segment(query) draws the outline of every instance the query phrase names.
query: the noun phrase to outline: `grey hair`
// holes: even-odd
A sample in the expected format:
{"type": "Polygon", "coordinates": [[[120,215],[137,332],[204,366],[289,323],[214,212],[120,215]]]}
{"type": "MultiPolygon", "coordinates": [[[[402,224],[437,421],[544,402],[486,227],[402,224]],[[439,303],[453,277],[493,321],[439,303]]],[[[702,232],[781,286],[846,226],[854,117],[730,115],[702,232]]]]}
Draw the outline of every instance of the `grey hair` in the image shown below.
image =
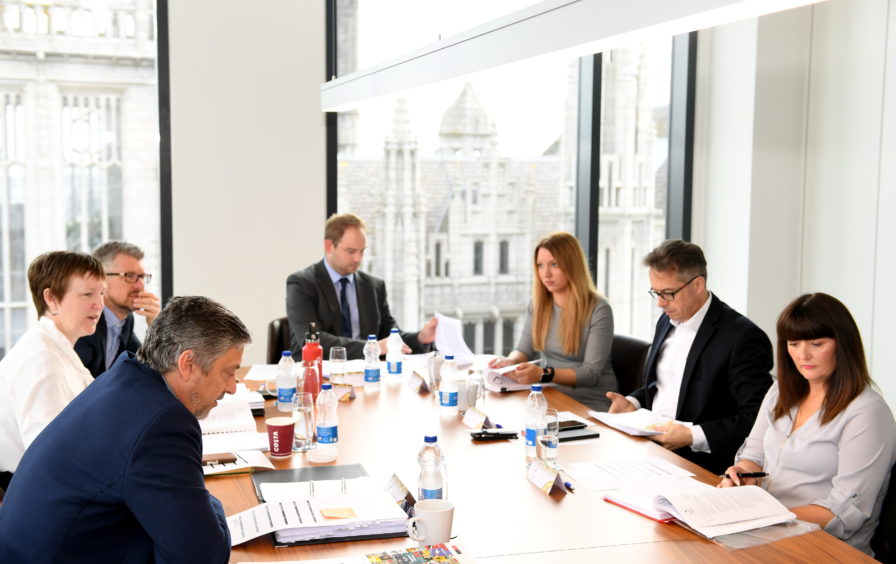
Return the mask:
{"type": "Polygon", "coordinates": [[[126,255],[138,260],[144,259],[144,251],[136,245],[121,241],[109,241],[100,245],[95,249],[92,254],[103,263],[104,267],[109,266],[114,259],[120,254],[126,255]]]}
{"type": "Polygon", "coordinates": [[[143,344],[136,354],[137,359],[162,374],[175,370],[182,352],[193,350],[197,362],[204,372],[208,372],[215,361],[232,348],[245,346],[251,342],[251,335],[241,320],[229,310],[215,301],[202,296],[182,296],[172,298],[149,327],[143,344]]]}

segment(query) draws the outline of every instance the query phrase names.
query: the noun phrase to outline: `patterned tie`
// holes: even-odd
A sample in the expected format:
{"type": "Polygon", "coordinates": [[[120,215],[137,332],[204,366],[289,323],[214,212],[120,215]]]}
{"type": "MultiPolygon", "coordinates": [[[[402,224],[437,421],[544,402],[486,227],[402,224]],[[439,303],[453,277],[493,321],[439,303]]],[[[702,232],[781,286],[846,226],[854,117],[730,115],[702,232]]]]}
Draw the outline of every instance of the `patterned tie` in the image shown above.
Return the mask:
{"type": "Polygon", "coordinates": [[[347,276],[339,279],[341,285],[340,298],[340,312],[342,336],[350,338],[352,337],[352,328],[350,307],[348,302],[346,289],[349,282],[347,276]]]}

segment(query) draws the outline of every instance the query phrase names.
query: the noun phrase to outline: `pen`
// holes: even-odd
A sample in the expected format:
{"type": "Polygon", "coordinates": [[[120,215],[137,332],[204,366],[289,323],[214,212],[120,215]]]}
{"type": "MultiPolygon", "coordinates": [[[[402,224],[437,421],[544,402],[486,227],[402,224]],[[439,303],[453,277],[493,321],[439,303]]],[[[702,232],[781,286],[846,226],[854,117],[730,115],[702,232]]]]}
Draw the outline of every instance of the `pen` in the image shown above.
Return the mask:
{"type": "MultiPolygon", "coordinates": [[[[764,472],[748,472],[744,473],[739,473],[736,475],[740,478],[763,478],[768,476],[768,474],[764,472]]],[[[729,478],[729,476],[725,474],[719,476],[722,478],[729,478]]]]}
{"type": "Polygon", "coordinates": [[[565,480],[564,485],[566,488],[574,493],[575,492],[575,488],[573,486],[571,482],[565,480]]]}

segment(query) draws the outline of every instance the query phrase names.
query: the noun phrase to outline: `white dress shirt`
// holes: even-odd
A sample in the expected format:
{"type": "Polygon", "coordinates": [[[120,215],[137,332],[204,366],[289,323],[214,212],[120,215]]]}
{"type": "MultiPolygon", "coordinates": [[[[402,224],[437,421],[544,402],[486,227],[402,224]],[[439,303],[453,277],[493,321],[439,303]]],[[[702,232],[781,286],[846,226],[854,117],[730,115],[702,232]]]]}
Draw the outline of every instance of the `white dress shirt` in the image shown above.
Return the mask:
{"type": "MultiPolygon", "coordinates": [[[[708,292],[708,298],[698,311],[686,321],[669,321],[672,326],[660,348],[656,365],[657,387],[651,410],[662,417],[675,420],[684,371],[690,349],[712,301],[712,295],[708,292]]],[[[691,427],[692,439],[691,449],[696,452],[711,452],[703,428],[690,422],[679,422],[691,427]]],[[[639,408],[641,403],[632,397],[626,398],[639,408]]]]}
{"type": "Polygon", "coordinates": [[[14,472],[25,450],[36,437],[65,406],[93,380],[89,371],[85,368],[70,342],[50,318],[43,316],[36,327],[28,330],[0,362],[0,471],[14,472]]]}
{"type": "Polygon", "coordinates": [[[346,287],[346,295],[349,306],[352,330],[352,339],[367,339],[367,335],[360,335],[360,323],[359,310],[357,300],[357,293],[354,273],[343,276],[333,269],[328,263],[325,258],[323,262],[326,269],[334,286],[337,298],[341,305],[341,287],[340,278],[348,278],[348,283],[346,287]]]}

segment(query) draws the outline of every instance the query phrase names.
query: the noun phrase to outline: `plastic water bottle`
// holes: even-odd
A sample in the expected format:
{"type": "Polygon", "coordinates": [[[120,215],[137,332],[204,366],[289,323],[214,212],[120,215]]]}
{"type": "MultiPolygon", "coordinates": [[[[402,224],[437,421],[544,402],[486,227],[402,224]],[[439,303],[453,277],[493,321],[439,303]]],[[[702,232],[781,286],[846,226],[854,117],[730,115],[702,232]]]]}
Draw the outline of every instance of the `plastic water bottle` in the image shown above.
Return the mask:
{"type": "Polygon", "coordinates": [[[402,362],[403,354],[402,350],[404,345],[397,328],[392,328],[386,344],[387,352],[386,356],[387,370],[390,375],[400,375],[402,372],[402,362]]]}
{"type": "Polygon", "coordinates": [[[335,446],[338,441],[338,413],[337,411],[338,401],[332,389],[332,384],[328,382],[322,384],[320,393],[318,396],[316,404],[317,410],[317,443],[335,446]]]}
{"type": "Polygon", "coordinates": [[[380,348],[375,335],[369,335],[363,350],[364,358],[364,387],[365,391],[378,391],[380,388],[380,365],[379,360],[380,348]]]}
{"type": "Polygon", "coordinates": [[[426,499],[446,499],[446,481],[445,460],[435,435],[426,435],[424,439],[424,444],[418,455],[418,461],[420,469],[418,488],[418,501],[426,499]]]}
{"type": "Polygon", "coordinates": [[[453,355],[446,355],[441,367],[441,379],[439,387],[439,401],[441,408],[442,415],[447,416],[456,416],[458,407],[457,367],[453,355]]]}
{"type": "Polygon", "coordinates": [[[278,400],[277,398],[278,410],[282,412],[292,412],[292,400],[293,396],[296,392],[296,379],[295,364],[290,350],[284,350],[278,363],[276,383],[278,400]]]}
{"type": "Polygon", "coordinates": [[[525,424],[526,456],[527,460],[533,460],[536,456],[536,451],[537,437],[543,434],[546,426],[545,421],[545,413],[547,409],[547,402],[542,393],[542,384],[533,384],[530,389],[531,391],[526,401],[525,414],[525,424]]]}

